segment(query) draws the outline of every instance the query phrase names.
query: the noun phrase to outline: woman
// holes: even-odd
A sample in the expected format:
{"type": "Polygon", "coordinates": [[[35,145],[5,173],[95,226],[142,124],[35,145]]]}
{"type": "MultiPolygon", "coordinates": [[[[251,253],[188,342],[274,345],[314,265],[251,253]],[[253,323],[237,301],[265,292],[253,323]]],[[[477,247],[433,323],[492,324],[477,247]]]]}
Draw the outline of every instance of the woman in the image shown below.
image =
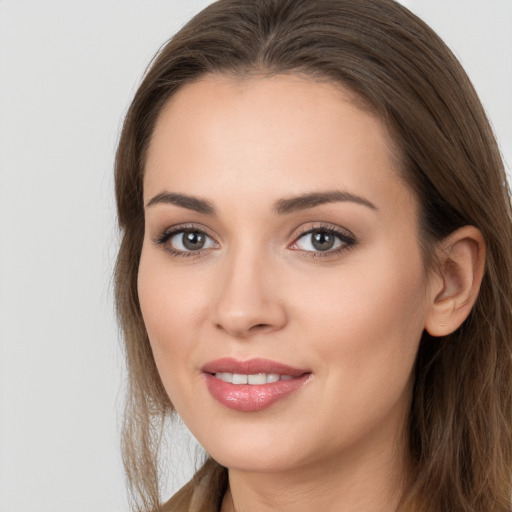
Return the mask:
{"type": "Polygon", "coordinates": [[[130,384],[124,436],[124,456],[130,484],[139,510],[237,511],[510,511],[512,457],[511,424],[512,233],[510,197],[500,155],[486,116],[463,69],[439,38],[408,10],[389,0],[222,0],[207,7],[175,36],[156,56],[128,111],[117,153],[116,184],[119,220],[123,233],[116,274],[119,315],[125,336],[130,384]],[[159,495],[157,455],[165,418],[176,411],[210,455],[193,479],[164,506],[159,495]]]}

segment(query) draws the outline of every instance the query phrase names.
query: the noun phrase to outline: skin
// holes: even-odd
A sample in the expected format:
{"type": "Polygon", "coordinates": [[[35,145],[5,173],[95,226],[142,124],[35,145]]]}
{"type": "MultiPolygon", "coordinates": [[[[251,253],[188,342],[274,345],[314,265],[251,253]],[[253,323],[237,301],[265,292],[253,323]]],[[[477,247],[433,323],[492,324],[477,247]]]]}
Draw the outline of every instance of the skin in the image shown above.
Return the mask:
{"type": "MultiPolygon", "coordinates": [[[[156,202],[146,207],[146,228],[138,279],[140,303],[157,367],[169,397],[185,423],[211,456],[229,468],[230,486],[223,503],[222,511],[304,511],[394,512],[407,479],[408,467],[404,430],[412,392],[412,370],[422,331],[433,319],[433,312],[449,288],[441,277],[431,278],[425,268],[419,243],[417,202],[398,174],[389,133],[377,117],[358,108],[341,87],[295,76],[255,77],[242,80],[210,76],[179,90],[161,112],[150,144],[144,178],[145,205],[161,193],[179,193],[205,200],[215,208],[215,215],[194,211],[184,205],[156,202]],[[201,368],[207,362],[223,356],[243,360],[259,357],[310,370],[312,376],[299,390],[261,411],[248,413],[226,408],[209,395],[201,368]],[[275,213],[276,201],[327,190],[355,194],[372,205],[350,200],[330,202],[282,214],[275,213]],[[185,225],[208,234],[204,250],[173,254],[182,240],[180,234],[162,244],[156,242],[168,228],[185,225]],[[306,230],[328,226],[351,236],[356,242],[331,251],[315,251],[306,230]]],[[[470,263],[476,259],[474,244],[459,245],[470,263]]]]}

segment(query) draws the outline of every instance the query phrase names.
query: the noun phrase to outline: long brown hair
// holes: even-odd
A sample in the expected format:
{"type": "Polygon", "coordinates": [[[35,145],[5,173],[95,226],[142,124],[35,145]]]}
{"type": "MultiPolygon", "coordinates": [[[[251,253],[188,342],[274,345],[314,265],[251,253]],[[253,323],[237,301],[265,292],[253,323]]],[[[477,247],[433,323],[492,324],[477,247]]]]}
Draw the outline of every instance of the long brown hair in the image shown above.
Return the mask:
{"type": "Polygon", "coordinates": [[[512,478],[512,230],[510,194],[500,154],[486,115],[464,70],[439,37],[412,13],[392,0],[219,0],[200,12],[160,50],[147,72],[127,113],[117,152],[115,174],[119,224],[123,234],[116,267],[116,298],[120,322],[124,332],[129,382],[124,428],[124,461],[137,510],[159,510],[158,452],[164,418],[174,410],[160,382],[141,315],[137,292],[137,275],[144,231],[143,177],[146,152],[159,112],[175,91],[209,73],[234,75],[241,78],[254,74],[298,73],[344,85],[386,123],[398,147],[403,177],[417,196],[421,210],[421,239],[427,264],[434,243],[467,223],[481,229],[487,248],[486,269],[479,297],[469,317],[455,333],[435,340],[424,333],[417,358],[414,391],[409,420],[409,450],[415,472],[412,483],[402,501],[402,510],[483,512],[511,510],[512,478]]]}

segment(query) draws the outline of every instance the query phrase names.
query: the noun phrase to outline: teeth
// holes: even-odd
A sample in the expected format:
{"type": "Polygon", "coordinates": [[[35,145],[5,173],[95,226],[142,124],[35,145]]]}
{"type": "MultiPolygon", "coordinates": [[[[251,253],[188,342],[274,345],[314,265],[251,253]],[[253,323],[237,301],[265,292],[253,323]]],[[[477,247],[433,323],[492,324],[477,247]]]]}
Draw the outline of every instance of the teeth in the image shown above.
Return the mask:
{"type": "Polygon", "coordinates": [[[290,380],[294,378],[289,375],[282,375],[270,373],[268,374],[264,373],[252,374],[248,375],[244,374],[235,374],[229,373],[219,372],[215,373],[215,377],[226,382],[231,383],[237,385],[242,384],[259,385],[276,382],[280,380],[290,380]]]}
{"type": "Polygon", "coordinates": [[[215,376],[221,380],[225,381],[226,382],[232,383],[233,378],[233,374],[229,373],[216,373],[215,376]]]}
{"type": "Polygon", "coordinates": [[[239,374],[233,374],[232,379],[232,383],[235,384],[247,384],[248,382],[248,377],[247,375],[239,374]]]}
{"type": "Polygon", "coordinates": [[[261,373],[257,374],[247,375],[247,380],[248,384],[255,385],[257,385],[266,384],[267,380],[266,375],[265,373],[261,373]]]}

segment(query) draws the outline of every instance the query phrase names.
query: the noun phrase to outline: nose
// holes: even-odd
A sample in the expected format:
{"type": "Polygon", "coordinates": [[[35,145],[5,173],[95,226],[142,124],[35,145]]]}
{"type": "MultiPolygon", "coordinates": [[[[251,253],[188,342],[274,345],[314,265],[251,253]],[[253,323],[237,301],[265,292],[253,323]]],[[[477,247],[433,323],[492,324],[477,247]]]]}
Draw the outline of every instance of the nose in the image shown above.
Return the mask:
{"type": "Polygon", "coordinates": [[[259,333],[268,333],[282,329],[287,323],[287,315],[280,288],[278,271],[269,259],[263,261],[256,253],[250,254],[246,251],[233,256],[229,261],[225,261],[223,270],[219,274],[218,279],[217,300],[213,309],[213,321],[216,327],[237,338],[246,338],[259,333]]]}

